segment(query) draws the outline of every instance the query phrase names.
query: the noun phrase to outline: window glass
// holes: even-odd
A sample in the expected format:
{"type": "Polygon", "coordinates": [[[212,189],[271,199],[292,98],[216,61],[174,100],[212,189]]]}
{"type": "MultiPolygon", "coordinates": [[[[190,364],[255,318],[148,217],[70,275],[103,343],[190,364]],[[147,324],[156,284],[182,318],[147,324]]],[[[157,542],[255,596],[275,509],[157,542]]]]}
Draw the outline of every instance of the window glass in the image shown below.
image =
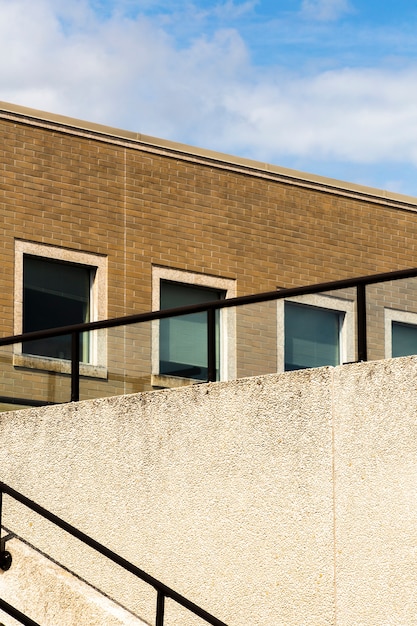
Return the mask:
{"type": "MultiPolygon", "coordinates": [[[[90,296],[91,268],[36,257],[24,256],[23,273],[23,332],[30,332],[90,321],[90,296]]],[[[71,359],[71,336],[65,336],[43,340],[23,343],[23,353],[65,359],[71,359]]],[[[88,337],[85,333],[81,338],[81,361],[88,362],[88,337]]]]}
{"type": "MultiPolygon", "coordinates": [[[[165,319],[160,321],[160,345],[159,358],[160,374],[190,378],[201,380],[207,380],[207,312],[193,314],[165,319]]],[[[207,302],[223,298],[224,292],[216,290],[162,280],[160,284],[160,308],[165,309],[207,302]]],[[[216,336],[217,378],[219,369],[220,355],[220,345],[219,312],[216,311],[216,336]]]]}
{"type": "Polygon", "coordinates": [[[392,356],[397,357],[417,354],[417,326],[412,324],[406,324],[392,321],[392,356]]]}
{"type": "Polygon", "coordinates": [[[340,327],[343,316],[342,312],[311,306],[285,302],[285,370],[292,370],[330,365],[334,366],[340,364],[340,327]]]}

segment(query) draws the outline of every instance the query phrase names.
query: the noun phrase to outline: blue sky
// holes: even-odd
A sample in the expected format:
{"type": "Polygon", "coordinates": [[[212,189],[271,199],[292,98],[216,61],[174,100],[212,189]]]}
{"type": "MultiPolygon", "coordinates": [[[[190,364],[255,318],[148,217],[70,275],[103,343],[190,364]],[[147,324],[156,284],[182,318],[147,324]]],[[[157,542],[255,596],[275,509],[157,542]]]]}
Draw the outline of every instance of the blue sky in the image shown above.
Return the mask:
{"type": "Polygon", "coordinates": [[[417,3],[407,0],[392,2],[347,0],[115,0],[0,0],[0,99],[11,102],[280,165],[322,175],[417,196],[417,3]]]}

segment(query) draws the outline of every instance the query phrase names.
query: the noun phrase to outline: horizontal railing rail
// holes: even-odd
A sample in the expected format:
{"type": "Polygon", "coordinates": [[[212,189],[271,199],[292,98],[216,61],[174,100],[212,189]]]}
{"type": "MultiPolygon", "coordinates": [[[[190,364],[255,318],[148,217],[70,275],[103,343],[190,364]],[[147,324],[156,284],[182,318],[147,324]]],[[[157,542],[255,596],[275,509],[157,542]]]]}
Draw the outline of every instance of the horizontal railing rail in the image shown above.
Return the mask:
{"type": "MultiPolygon", "coordinates": [[[[227,626],[224,622],[218,619],[191,601],[105,546],[40,505],[33,501],[5,483],[0,482],[0,529],[2,522],[3,494],[6,494],[12,498],[58,527],[143,581],[154,588],[157,592],[155,626],[164,626],[165,599],[169,598],[213,626],[227,626]]],[[[0,608],[7,612],[23,624],[38,626],[35,622],[13,607],[3,600],[0,600],[0,608]]],[[[0,568],[2,563],[7,563],[7,567],[1,569],[9,569],[11,564],[11,558],[8,552],[3,549],[0,555],[0,568]]]]}
{"type": "Polygon", "coordinates": [[[299,287],[286,288],[267,292],[212,301],[208,302],[108,319],[59,327],[51,329],[31,332],[0,338],[0,347],[32,341],[68,335],[72,335],[71,362],[71,401],[79,401],[80,357],[80,334],[91,331],[107,329],[165,319],[195,313],[207,312],[208,330],[208,352],[207,382],[216,381],[216,351],[215,310],[230,308],[300,296],[309,295],[350,288],[357,288],[357,361],[367,361],[366,286],[375,284],[417,277],[417,267],[407,269],[308,285],[299,287]]]}

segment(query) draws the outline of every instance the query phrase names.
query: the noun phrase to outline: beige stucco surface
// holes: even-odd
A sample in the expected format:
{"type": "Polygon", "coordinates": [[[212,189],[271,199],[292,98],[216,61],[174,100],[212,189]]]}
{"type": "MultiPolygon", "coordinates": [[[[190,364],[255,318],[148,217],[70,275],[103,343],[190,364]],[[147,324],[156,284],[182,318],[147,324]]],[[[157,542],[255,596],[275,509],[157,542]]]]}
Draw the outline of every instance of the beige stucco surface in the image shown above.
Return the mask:
{"type": "Polygon", "coordinates": [[[335,497],[337,585],[337,604],[338,624],[408,626],[417,624],[417,383],[415,358],[385,361],[366,366],[356,366],[346,372],[342,368],[335,371],[335,497]]]}
{"type": "MultiPolygon", "coordinates": [[[[329,626],[417,625],[416,597],[417,495],[416,453],[417,449],[417,360],[409,358],[303,371],[80,403],[0,414],[2,480],[68,520],[232,626],[276,624],[329,626]]],[[[108,565],[25,512],[4,497],[4,525],[84,578],[147,622],[152,623],[155,601],[153,590],[137,584],[108,565]]],[[[167,624],[197,625],[202,623],[167,603],[167,624]]]]}
{"type": "MultiPolygon", "coordinates": [[[[81,623],[91,626],[146,626],[146,624],[99,592],[23,542],[13,537],[7,544],[7,549],[12,556],[14,566],[7,572],[0,572],[0,597],[13,606],[25,608],[25,614],[41,624],[54,624],[58,626],[74,626],[81,623]]],[[[5,626],[12,626],[21,623],[0,610],[0,623],[5,626]]]]}

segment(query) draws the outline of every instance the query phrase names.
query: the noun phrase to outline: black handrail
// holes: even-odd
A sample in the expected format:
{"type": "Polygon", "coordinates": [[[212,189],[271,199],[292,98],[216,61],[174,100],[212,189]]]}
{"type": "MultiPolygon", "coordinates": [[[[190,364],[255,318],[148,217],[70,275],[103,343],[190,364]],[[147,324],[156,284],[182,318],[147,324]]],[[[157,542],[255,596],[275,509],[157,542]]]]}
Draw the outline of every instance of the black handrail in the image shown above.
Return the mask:
{"type": "Polygon", "coordinates": [[[357,288],[357,352],[359,361],[367,361],[366,305],[365,294],[368,285],[417,277],[417,268],[410,268],[402,270],[381,273],[298,287],[289,288],[190,305],[91,322],[70,325],[52,329],[31,332],[0,338],[0,346],[3,346],[72,334],[71,377],[71,401],[79,401],[79,337],[81,333],[95,330],[106,329],[138,323],[164,319],[194,313],[207,312],[208,328],[208,382],[216,381],[216,362],[215,315],[210,313],[221,309],[241,306],[299,296],[315,294],[349,288],[357,288]]]}
{"type": "Polygon", "coordinates": [[[11,605],[4,600],[0,599],[0,608],[11,616],[25,626],[40,626],[38,622],[36,622],[11,605]]]}
{"type": "MultiPolygon", "coordinates": [[[[157,593],[155,626],[164,626],[164,613],[165,599],[170,598],[205,621],[213,626],[227,626],[226,624],[180,594],[125,559],[64,520],[33,501],[3,482],[0,482],[0,529],[1,527],[2,503],[2,495],[6,494],[57,526],[107,558],[153,587],[157,593]]],[[[0,600],[0,607],[8,613],[7,604],[0,600]]],[[[27,622],[21,621],[21,623],[37,626],[33,621],[27,622]]],[[[19,620],[19,611],[12,609],[18,613],[11,614],[19,620]]],[[[0,563],[4,558],[4,550],[0,557],[0,563]]]]}

